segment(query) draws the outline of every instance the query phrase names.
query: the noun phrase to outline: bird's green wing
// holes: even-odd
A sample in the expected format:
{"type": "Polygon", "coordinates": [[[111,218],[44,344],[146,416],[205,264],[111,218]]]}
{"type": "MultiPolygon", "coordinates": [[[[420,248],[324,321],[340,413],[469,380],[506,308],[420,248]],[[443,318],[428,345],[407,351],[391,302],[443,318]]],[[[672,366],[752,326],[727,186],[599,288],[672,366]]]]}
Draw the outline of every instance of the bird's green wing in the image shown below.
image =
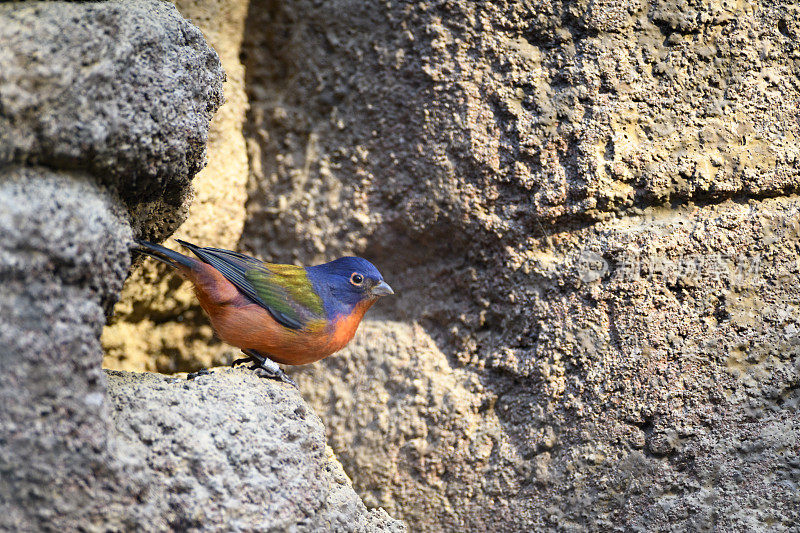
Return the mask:
{"type": "Polygon", "coordinates": [[[246,280],[251,284],[257,296],[271,310],[292,322],[300,324],[305,329],[324,318],[324,308],[320,296],[316,294],[304,268],[290,265],[265,264],[247,270],[244,275],[246,280]]]}
{"type": "Polygon", "coordinates": [[[236,252],[214,248],[203,248],[178,240],[201,259],[215,268],[244,294],[256,303],[263,307],[280,323],[287,328],[315,330],[325,325],[323,304],[320,297],[316,294],[304,268],[296,266],[265,263],[259,260],[236,252]]]}

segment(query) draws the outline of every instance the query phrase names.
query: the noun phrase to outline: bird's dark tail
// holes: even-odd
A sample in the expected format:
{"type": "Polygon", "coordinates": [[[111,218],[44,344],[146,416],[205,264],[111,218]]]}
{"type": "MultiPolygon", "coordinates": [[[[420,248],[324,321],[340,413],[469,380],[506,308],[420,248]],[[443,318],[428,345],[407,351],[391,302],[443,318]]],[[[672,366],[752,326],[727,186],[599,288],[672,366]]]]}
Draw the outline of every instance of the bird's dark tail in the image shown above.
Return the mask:
{"type": "MultiPolygon", "coordinates": [[[[134,239],[138,246],[137,251],[152,257],[155,259],[172,267],[176,267],[180,265],[190,268],[194,268],[198,265],[198,260],[169,249],[157,244],[142,240],[134,239]]],[[[180,241],[184,246],[187,244],[180,241]]]]}

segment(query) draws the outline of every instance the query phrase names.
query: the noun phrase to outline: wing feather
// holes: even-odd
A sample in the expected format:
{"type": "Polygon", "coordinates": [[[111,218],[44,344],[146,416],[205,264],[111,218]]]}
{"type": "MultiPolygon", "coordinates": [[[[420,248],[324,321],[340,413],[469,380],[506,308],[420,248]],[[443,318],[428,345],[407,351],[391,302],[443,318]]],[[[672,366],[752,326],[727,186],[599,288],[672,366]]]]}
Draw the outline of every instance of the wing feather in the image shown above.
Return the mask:
{"type": "Polygon", "coordinates": [[[304,268],[290,265],[268,264],[240,253],[214,248],[203,248],[178,240],[201,259],[215,268],[251,300],[263,307],[281,324],[290,329],[316,329],[324,317],[323,305],[320,297],[315,293],[304,268]]]}

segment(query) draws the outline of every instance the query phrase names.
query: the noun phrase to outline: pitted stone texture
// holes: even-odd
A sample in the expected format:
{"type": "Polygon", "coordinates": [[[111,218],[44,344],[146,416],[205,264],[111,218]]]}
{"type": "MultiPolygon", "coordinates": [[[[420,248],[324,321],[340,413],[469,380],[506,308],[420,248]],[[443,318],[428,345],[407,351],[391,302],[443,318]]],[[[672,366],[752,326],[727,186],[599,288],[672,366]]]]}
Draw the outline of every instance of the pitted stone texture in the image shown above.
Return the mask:
{"type": "Polygon", "coordinates": [[[544,1],[532,6],[509,2],[340,2],[269,7],[270,2],[254,4],[245,48],[251,106],[248,128],[253,183],[242,247],[270,260],[307,263],[353,253],[371,257],[410,299],[398,298],[398,313],[434,326],[464,361],[492,362],[500,349],[532,348],[529,321],[506,318],[529,314],[507,265],[547,247],[547,241],[608,217],[637,214],[642,208],[667,202],[717,202],[728,196],[773,196],[797,189],[795,124],[800,106],[796,76],[789,75],[798,53],[790,6],[760,5],[758,9],[726,3],[695,6],[697,26],[674,31],[663,20],[685,20],[688,6],[544,1]],[[764,84],[769,68],[778,90],[753,95],[751,89],[764,84]],[[416,288],[429,285],[434,298],[415,298],[416,288]],[[739,60],[751,56],[751,67],[739,60]]]}
{"type": "Polygon", "coordinates": [[[406,529],[382,510],[367,510],[327,447],[321,420],[308,408],[296,389],[259,378],[247,370],[216,369],[213,373],[190,380],[153,374],[139,374],[108,371],[109,391],[117,437],[115,444],[118,454],[161,481],[147,496],[161,508],[159,529],[217,531],[315,531],[401,532],[406,529]]]}
{"type": "Polygon", "coordinates": [[[103,306],[111,305],[123,282],[130,260],[126,243],[131,240],[130,227],[116,196],[100,189],[86,173],[58,173],[42,167],[6,167],[0,171],[0,313],[0,513],[0,530],[70,530],[81,524],[88,529],[125,528],[125,516],[134,522],[149,510],[135,505],[145,485],[134,477],[120,476],[120,466],[108,451],[108,420],[105,405],[105,382],[101,369],[100,332],[105,322],[103,306]]]}
{"type": "MultiPolygon", "coordinates": [[[[15,166],[0,167],[0,201],[4,202],[0,214],[0,233],[3,237],[0,247],[0,275],[10,282],[21,283],[21,289],[29,282],[79,287],[86,291],[86,297],[104,307],[112,306],[121,287],[130,263],[129,249],[130,233],[125,210],[121,207],[116,193],[97,185],[92,177],[82,172],[56,172],[49,168],[15,166]]],[[[20,295],[34,300],[32,295],[20,295]]]]}
{"type": "Polygon", "coordinates": [[[204,166],[208,123],[221,102],[223,73],[216,53],[208,47],[199,30],[182,18],[172,4],[153,0],[83,3],[55,2],[25,2],[0,5],[0,137],[0,165],[14,162],[88,171],[104,184],[116,187],[132,213],[135,230],[163,239],[183,221],[192,177],[204,166]]]}
{"type": "Polygon", "coordinates": [[[385,328],[361,332],[351,348],[323,363],[338,403],[359,407],[333,410],[314,385],[299,380],[317,410],[326,411],[335,450],[369,502],[403,501],[393,509],[423,531],[462,531],[480,524],[499,530],[743,530],[758,526],[789,531],[798,521],[796,460],[798,365],[797,338],[798,185],[796,129],[798,102],[796,6],[790,3],[676,2],[305,2],[289,4],[254,1],[245,48],[251,109],[248,129],[253,187],[242,246],[268,259],[307,263],[356,252],[373,259],[399,295],[376,306],[370,317],[387,319],[385,328]],[[405,334],[396,321],[418,323],[448,365],[419,365],[417,383],[411,362],[433,349],[417,336],[386,358],[379,352],[405,334]],[[393,403],[352,387],[372,371],[389,380],[401,399],[393,403]],[[407,424],[389,428],[391,447],[374,436],[383,419],[407,424]],[[455,407],[444,402],[439,380],[450,384],[462,399],[455,407]],[[489,454],[480,476],[472,478],[472,449],[489,454]],[[460,425],[462,419],[489,429],[481,436],[460,425]],[[481,387],[458,385],[472,373],[481,387]]]}
{"type": "Polygon", "coordinates": [[[348,348],[318,364],[303,366],[292,371],[308,400],[327,423],[330,444],[354,479],[355,487],[368,506],[382,506],[395,515],[404,515],[415,530],[501,531],[516,519],[513,510],[498,497],[497,480],[510,474],[509,461],[515,459],[517,452],[504,436],[498,417],[482,403],[491,399],[478,377],[467,369],[452,368],[445,357],[422,328],[396,322],[368,320],[362,324],[359,334],[348,348]]]}
{"type": "Polygon", "coordinates": [[[516,241],[555,221],[605,219],[612,214],[656,203],[748,195],[771,196],[799,189],[796,127],[800,90],[795,64],[798,57],[798,7],[791,2],[744,4],[732,2],[606,2],[545,0],[536,2],[364,2],[348,0],[286,4],[257,0],[251,11],[246,52],[252,112],[250,127],[252,175],[261,188],[253,191],[246,243],[271,257],[307,259],[412,238],[430,247],[453,238],[477,254],[488,243],[516,241]]]}
{"type": "Polygon", "coordinates": [[[367,321],[348,348],[316,365],[299,369],[294,376],[327,425],[331,444],[367,504],[378,504],[424,531],[458,531],[481,527],[504,531],[563,530],[565,522],[585,531],[634,530],[684,531],[715,527],[724,531],[770,528],[790,532],[799,519],[800,447],[800,335],[798,285],[800,202],[794,198],[723,204],[696,209],[654,209],[641,216],[606,222],[554,240],[552,247],[508,265],[528,313],[511,317],[531,328],[523,339],[536,339],[533,348],[503,349],[490,362],[495,372],[480,371],[479,359],[465,365],[447,357],[425,329],[387,321],[367,321]]]}

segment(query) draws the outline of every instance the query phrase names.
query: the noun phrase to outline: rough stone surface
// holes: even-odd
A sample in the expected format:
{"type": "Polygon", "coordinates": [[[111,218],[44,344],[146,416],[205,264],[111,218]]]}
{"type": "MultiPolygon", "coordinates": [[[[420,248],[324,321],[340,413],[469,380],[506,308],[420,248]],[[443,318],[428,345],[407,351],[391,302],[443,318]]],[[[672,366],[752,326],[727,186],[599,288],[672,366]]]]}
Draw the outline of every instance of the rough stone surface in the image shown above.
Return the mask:
{"type": "Polygon", "coordinates": [[[25,2],[0,5],[0,144],[0,165],[13,162],[86,170],[103,183],[117,188],[130,209],[133,228],[151,238],[164,239],[184,220],[191,192],[190,180],[204,165],[209,121],[221,103],[223,74],[217,54],[207,46],[200,31],[181,17],[172,5],[164,2],[135,0],[86,3],[50,2],[25,2]]]}
{"type": "Polygon", "coordinates": [[[104,404],[105,382],[100,368],[102,356],[98,337],[105,322],[104,309],[119,294],[130,260],[127,246],[132,232],[117,198],[99,188],[86,173],[9,166],[0,170],[0,317],[0,515],[0,531],[70,530],[78,523],[95,530],[104,524],[113,529],[121,529],[126,519],[139,523],[148,509],[136,506],[137,496],[144,488],[135,479],[119,476],[120,466],[108,450],[107,416],[104,404]]]}
{"type": "Polygon", "coordinates": [[[395,303],[382,302],[351,348],[296,376],[328,426],[333,447],[368,504],[380,504],[423,531],[504,530],[790,530],[798,524],[800,359],[798,352],[798,121],[800,39],[797,6],[788,2],[380,2],[257,2],[251,5],[244,52],[251,109],[247,126],[253,182],[241,248],[275,260],[309,262],[354,252],[373,258],[398,293],[395,303]]]}
{"type": "Polygon", "coordinates": [[[220,531],[405,531],[404,525],[392,519],[382,510],[367,510],[326,445],[323,425],[295,389],[259,378],[247,370],[218,369],[211,374],[189,380],[161,375],[108,371],[108,388],[116,439],[114,449],[133,469],[160,481],[150,487],[146,501],[155,508],[154,529],[220,531]]]}
{"type": "MultiPolygon", "coordinates": [[[[244,83],[244,69],[239,58],[248,0],[177,1],[178,10],[201,29],[208,42],[218,53],[227,77],[224,87],[225,101],[210,123],[207,166],[197,174],[192,183],[195,193],[187,219],[176,233],[175,237],[205,245],[231,249],[236,247],[244,225],[248,175],[247,153],[242,129],[247,105],[244,83]]],[[[104,330],[102,341],[106,354],[104,366],[124,370],[156,370],[162,372],[189,371],[230,361],[235,351],[215,338],[189,284],[158,262],[146,262],[134,271],[126,285],[115,309],[111,325],[104,330]]],[[[176,249],[182,249],[176,244],[167,243],[176,249]]]]}
{"type": "Polygon", "coordinates": [[[755,4],[682,2],[451,2],[383,3],[343,1],[287,6],[262,0],[251,9],[246,53],[252,110],[253,176],[264,184],[250,206],[252,228],[247,242],[278,255],[301,244],[300,257],[371,245],[410,236],[434,246],[443,235],[462,239],[477,250],[499,241],[516,242],[540,232],[539,223],[598,220],[657,202],[722,199],[736,195],[773,196],[798,188],[797,149],[793,128],[800,91],[793,69],[798,58],[797,7],[786,2],[755,4]]]}
{"type": "Polygon", "coordinates": [[[309,365],[294,373],[309,403],[313,404],[330,429],[330,443],[359,484],[360,495],[368,506],[381,506],[412,518],[409,523],[413,529],[435,529],[430,517],[435,516],[444,525],[452,527],[452,520],[459,515],[472,515],[476,519],[461,524],[464,531],[493,530],[499,520],[487,518],[494,514],[510,522],[513,518],[496,498],[501,495],[491,487],[506,466],[498,457],[513,457],[516,452],[508,442],[497,442],[502,430],[497,414],[481,407],[484,388],[477,376],[466,369],[454,369],[422,328],[401,322],[367,320],[349,348],[319,364],[309,365]]]}

